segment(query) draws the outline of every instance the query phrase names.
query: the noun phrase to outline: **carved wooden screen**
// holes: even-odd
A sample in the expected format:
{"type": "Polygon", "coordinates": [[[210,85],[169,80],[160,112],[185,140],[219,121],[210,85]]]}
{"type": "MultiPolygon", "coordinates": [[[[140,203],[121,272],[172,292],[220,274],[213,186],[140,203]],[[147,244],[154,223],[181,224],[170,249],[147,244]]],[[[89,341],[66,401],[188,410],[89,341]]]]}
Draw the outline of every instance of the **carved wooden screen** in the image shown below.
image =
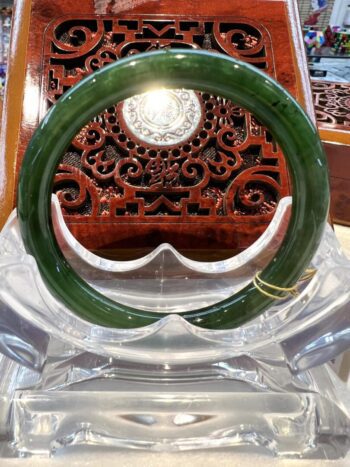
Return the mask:
{"type": "MultiPolygon", "coordinates": [[[[271,219],[280,198],[289,194],[289,186],[284,158],[270,135],[253,116],[226,99],[197,91],[200,112],[199,123],[188,138],[177,143],[164,145],[147,142],[131,131],[125,121],[122,103],[107,109],[82,129],[63,158],[56,179],[55,190],[60,200],[66,221],[76,236],[89,248],[115,248],[129,245],[132,237],[134,247],[153,247],[166,240],[179,248],[209,248],[239,250],[248,246],[262,231],[271,219]]],[[[180,18],[174,19],[141,16],[135,17],[71,18],[54,21],[46,32],[44,45],[43,114],[68,89],[88,74],[118,59],[147,51],[181,47],[207,50],[239,58],[274,76],[274,61],[269,35],[262,25],[243,18],[180,18]]]]}
{"type": "Polygon", "coordinates": [[[328,128],[334,130],[350,131],[350,84],[348,83],[317,81],[312,81],[312,87],[314,98],[315,111],[318,123],[321,128],[328,128]]]}
{"type": "MultiPolygon", "coordinates": [[[[139,256],[162,242],[170,242],[179,249],[191,250],[192,257],[205,250],[207,259],[217,250],[223,257],[239,252],[253,243],[268,226],[280,198],[290,192],[284,159],[268,132],[248,113],[223,99],[198,92],[189,96],[189,109],[199,109],[199,117],[185,121],[191,131],[183,127],[183,139],[163,146],[149,142],[129,125],[122,105],[113,106],[98,116],[77,135],[64,157],[56,178],[55,190],[59,196],[68,226],[79,241],[92,250],[107,250],[120,256],[125,248],[129,250],[123,257],[139,256]]],[[[310,113],[312,106],[306,64],[295,2],[291,0],[225,0],[218,2],[207,0],[121,0],[116,2],[105,0],[60,0],[17,0],[10,72],[14,79],[10,80],[5,105],[5,118],[12,124],[3,127],[0,149],[0,206],[0,226],[4,223],[15,205],[16,181],[24,152],[35,129],[49,107],[68,89],[89,73],[109,62],[134,53],[172,47],[198,48],[237,57],[250,63],[273,76],[296,97],[310,113]]]]}
{"type": "Polygon", "coordinates": [[[324,143],[328,158],[330,174],[331,192],[331,213],[333,221],[341,224],[350,225],[350,83],[319,81],[312,81],[312,86],[314,103],[318,126],[324,143]]]}

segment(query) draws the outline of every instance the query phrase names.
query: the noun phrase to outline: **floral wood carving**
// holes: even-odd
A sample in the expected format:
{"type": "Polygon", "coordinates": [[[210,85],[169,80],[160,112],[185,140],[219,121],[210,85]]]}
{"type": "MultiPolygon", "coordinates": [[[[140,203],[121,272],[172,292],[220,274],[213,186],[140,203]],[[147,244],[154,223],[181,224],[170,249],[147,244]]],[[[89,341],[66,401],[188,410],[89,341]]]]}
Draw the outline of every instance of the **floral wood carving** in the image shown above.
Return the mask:
{"type": "MultiPolygon", "coordinates": [[[[147,143],[133,134],[125,123],[122,103],[107,109],[81,130],[64,156],[56,177],[55,189],[67,221],[98,223],[143,223],[152,222],[167,223],[215,221],[221,219],[230,222],[270,222],[279,198],[290,194],[286,165],[281,152],[266,129],[250,114],[226,99],[196,92],[201,109],[200,124],[187,140],[176,144],[161,146],[147,143]]],[[[269,35],[263,27],[247,19],[182,19],[170,20],[145,17],[125,18],[104,16],[95,18],[71,18],[57,21],[48,28],[45,41],[43,114],[68,89],[88,74],[120,58],[147,51],[182,47],[208,50],[233,56],[252,64],[274,76],[274,64],[269,35]]]]}
{"type": "Polygon", "coordinates": [[[341,83],[318,81],[312,81],[312,85],[315,109],[318,123],[323,127],[328,127],[332,129],[337,129],[350,130],[350,84],[346,83],[341,83]]]}

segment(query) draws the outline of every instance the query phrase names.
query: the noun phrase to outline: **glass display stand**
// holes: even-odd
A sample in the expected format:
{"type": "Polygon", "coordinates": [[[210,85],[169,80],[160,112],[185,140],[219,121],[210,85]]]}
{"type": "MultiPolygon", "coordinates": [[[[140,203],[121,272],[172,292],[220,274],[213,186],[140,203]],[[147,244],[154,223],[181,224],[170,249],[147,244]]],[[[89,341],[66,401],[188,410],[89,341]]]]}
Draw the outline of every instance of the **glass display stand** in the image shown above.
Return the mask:
{"type": "Polygon", "coordinates": [[[166,310],[169,316],[150,326],[128,330],[111,329],[90,324],[74,315],[51,296],[42,281],[33,258],[25,253],[19,232],[16,212],[12,214],[0,235],[0,379],[0,455],[4,457],[48,456],[80,446],[91,446],[95,449],[118,448],[166,451],[245,446],[251,451],[266,452],[279,457],[337,458],[345,455],[350,447],[350,419],[342,396],[336,388],[341,386],[328,362],[350,346],[350,263],[341,252],[331,227],[327,227],[321,244],[312,264],[318,271],[311,281],[300,286],[300,295],[279,302],[258,318],[239,328],[223,331],[205,330],[189,324],[177,313],[215,303],[243,287],[273,256],[283,238],[289,218],[291,198],[282,199],[272,223],[258,242],[236,257],[221,262],[201,263],[183,257],[169,245],[161,245],[150,255],[135,261],[115,262],[100,258],[86,250],[72,237],[63,221],[57,200],[53,198],[53,216],[56,233],[61,249],[74,267],[95,288],[122,303],[147,310],[166,310]]]}

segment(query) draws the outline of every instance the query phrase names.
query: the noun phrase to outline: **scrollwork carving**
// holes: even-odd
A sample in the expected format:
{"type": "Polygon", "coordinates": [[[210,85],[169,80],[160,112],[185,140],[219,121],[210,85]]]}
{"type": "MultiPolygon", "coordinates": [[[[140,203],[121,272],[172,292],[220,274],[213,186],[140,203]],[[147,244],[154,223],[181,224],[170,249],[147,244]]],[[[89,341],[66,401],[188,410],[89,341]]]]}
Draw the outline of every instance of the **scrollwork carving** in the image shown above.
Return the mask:
{"type": "Polygon", "coordinates": [[[314,98],[314,102],[317,120],[322,127],[327,127],[337,129],[350,129],[350,85],[347,83],[341,83],[318,81],[312,81],[312,87],[314,98]]]}
{"type": "MultiPolygon", "coordinates": [[[[137,136],[134,128],[126,122],[123,103],[110,107],[83,128],[73,141],[63,160],[56,177],[56,191],[67,219],[87,217],[92,222],[99,222],[102,218],[111,222],[152,222],[155,216],[165,222],[175,221],[200,222],[210,217],[211,221],[227,219],[239,222],[244,218],[267,221],[272,217],[278,200],[289,193],[289,185],[283,156],[266,129],[250,114],[227,99],[196,91],[196,99],[187,101],[193,106],[198,100],[201,117],[184,140],[146,141],[145,135],[137,136]]],[[[153,50],[178,47],[200,48],[237,57],[274,74],[273,58],[269,36],[263,27],[251,21],[236,18],[232,21],[215,19],[156,19],[148,17],[125,17],[106,16],[93,19],[79,18],[61,19],[52,24],[46,34],[44,94],[48,106],[55,102],[63,93],[86,75],[122,57],[153,50]]],[[[137,113],[130,108],[134,126],[138,126],[137,113]]],[[[195,112],[190,106],[187,115],[190,122],[195,112]]]]}
{"type": "Polygon", "coordinates": [[[53,27],[51,60],[59,59],[60,61],[64,57],[69,60],[86,55],[96,49],[102,42],[104,35],[104,25],[102,20],[94,20],[64,21],[58,20],[53,27]]]}

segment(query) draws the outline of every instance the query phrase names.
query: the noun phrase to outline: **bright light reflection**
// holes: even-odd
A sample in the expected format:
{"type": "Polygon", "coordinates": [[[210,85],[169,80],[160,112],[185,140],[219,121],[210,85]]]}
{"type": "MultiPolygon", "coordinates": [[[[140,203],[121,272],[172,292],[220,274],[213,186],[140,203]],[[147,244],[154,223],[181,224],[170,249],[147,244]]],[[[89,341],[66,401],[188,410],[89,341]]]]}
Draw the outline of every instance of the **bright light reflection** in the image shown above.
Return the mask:
{"type": "Polygon", "coordinates": [[[160,146],[177,144],[188,139],[194,132],[197,128],[201,120],[202,110],[198,97],[194,91],[182,89],[167,89],[162,88],[151,90],[146,93],[132,97],[126,100],[123,106],[123,117],[128,127],[136,137],[148,143],[160,146]]]}
{"type": "Polygon", "coordinates": [[[162,128],[170,126],[174,124],[178,118],[181,118],[181,104],[168,89],[160,89],[146,93],[142,102],[142,106],[141,111],[146,120],[152,125],[159,128],[162,128]]]}

